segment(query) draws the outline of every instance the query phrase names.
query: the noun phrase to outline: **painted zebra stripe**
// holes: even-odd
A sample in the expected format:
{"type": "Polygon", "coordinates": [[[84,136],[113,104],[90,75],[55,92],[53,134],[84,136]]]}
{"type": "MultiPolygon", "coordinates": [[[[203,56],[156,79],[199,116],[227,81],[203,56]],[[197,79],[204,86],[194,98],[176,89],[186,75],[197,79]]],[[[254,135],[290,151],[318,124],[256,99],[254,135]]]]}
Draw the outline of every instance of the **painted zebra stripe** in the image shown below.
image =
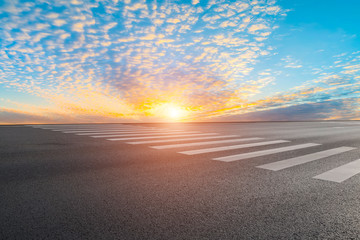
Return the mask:
{"type": "MultiPolygon", "coordinates": [[[[119,130],[103,131],[92,131],[87,132],[75,133],[77,135],[98,135],[111,134],[115,134],[132,133],[155,133],[166,133],[170,134],[185,133],[185,132],[178,130],[165,130],[167,131],[161,130],[148,130],[140,129],[138,130],[123,130],[117,131],[119,130]]],[[[190,131],[193,132],[197,132],[198,134],[198,131],[190,131]]]]}
{"type": "Polygon", "coordinates": [[[204,136],[215,135],[218,133],[205,133],[203,134],[190,134],[180,135],[162,136],[158,136],[144,137],[140,137],[122,138],[112,138],[106,140],[113,141],[129,140],[144,139],[161,138],[173,138],[180,137],[197,136],[204,136]]]}
{"type": "Polygon", "coordinates": [[[201,149],[186,151],[179,152],[179,153],[189,155],[201,154],[206,153],[222,151],[237,149],[246,148],[251,147],[268,145],[288,142],[290,141],[284,140],[277,140],[273,141],[270,141],[254,143],[237,145],[225,146],[221,147],[209,148],[201,149]]]}
{"type": "Polygon", "coordinates": [[[167,133],[156,132],[154,133],[141,133],[137,132],[133,133],[115,134],[109,135],[98,135],[92,136],[90,137],[97,138],[103,138],[114,137],[131,136],[145,136],[162,135],[172,135],[176,136],[181,134],[181,135],[185,134],[198,133],[200,132],[195,131],[193,132],[185,132],[167,133]]]}
{"type": "Polygon", "coordinates": [[[191,143],[177,144],[173,144],[157,146],[152,146],[152,148],[157,149],[164,149],[177,148],[194,146],[209,145],[215,144],[230,143],[234,142],[251,141],[260,140],[264,138],[261,138],[256,137],[254,138],[245,138],[235,139],[225,140],[211,141],[199,142],[191,143]]]}
{"type": "Polygon", "coordinates": [[[335,182],[340,183],[354,176],[359,173],[360,173],[360,159],[354,161],[331,170],[323,173],[312,178],[318,179],[335,182]]]}
{"type": "Polygon", "coordinates": [[[348,151],[352,150],[355,148],[347,147],[338,147],[340,148],[336,148],[318,152],[301,156],[284,160],[271,163],[258,166],[256,167],[274,171],[278,171],[284,169],[299,165],[313,161],[328,157],[334,155],[342,153],[348,151]]]}
{"type": "Polygon", "coordinates": [[[225,138],[240,137],[237,135],[222,135],[218,136],[202,137],[180,138],[181,139],[167,139],[155,140],[141,141],[127,142],[127,144],[149,144],[156,143],[173,142],[186,141],[203,140],[214,139],[225,138]]]}
{"type": "Polygon", "coordinates": [[[259,151],[252,152],[240,154],[233,155],[222,157],[212,159],[218,161],[230,162],[245,159],[262,156],[289,151],[306,148],[320,145],[322,144],[312,143],[304,143],[306,144],[302,144],[285,147],[272,149],[259,151]]]}

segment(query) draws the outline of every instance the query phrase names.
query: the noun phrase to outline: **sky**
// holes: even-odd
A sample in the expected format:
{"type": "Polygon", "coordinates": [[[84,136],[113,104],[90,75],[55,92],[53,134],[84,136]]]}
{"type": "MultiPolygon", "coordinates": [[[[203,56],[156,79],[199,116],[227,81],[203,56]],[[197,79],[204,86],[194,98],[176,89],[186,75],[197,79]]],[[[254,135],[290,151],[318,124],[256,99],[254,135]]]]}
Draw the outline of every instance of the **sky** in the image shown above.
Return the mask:
{"type": "Polygon", "coordinates": [[[310,120],[360,120],[360,13],[360,0],[239,0],[235,1],[213,0],[10,0],[0,0],[0,124],[51,123],[138,122],[179,121],[287,121],[310,120]]]}

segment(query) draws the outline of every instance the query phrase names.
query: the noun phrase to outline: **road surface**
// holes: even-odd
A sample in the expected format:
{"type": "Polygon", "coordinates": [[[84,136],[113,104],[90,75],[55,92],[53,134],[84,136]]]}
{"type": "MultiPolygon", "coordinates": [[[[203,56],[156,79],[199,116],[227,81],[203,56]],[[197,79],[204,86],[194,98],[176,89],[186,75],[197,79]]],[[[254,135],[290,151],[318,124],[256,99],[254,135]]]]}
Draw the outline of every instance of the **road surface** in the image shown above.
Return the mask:
{"type": "Polygon", "coordinates": [[[360,239],[360,122],[315,122],[221,123],[131,124],[27,125],[0,126],[0,239],[316,239],[360,239]]]}

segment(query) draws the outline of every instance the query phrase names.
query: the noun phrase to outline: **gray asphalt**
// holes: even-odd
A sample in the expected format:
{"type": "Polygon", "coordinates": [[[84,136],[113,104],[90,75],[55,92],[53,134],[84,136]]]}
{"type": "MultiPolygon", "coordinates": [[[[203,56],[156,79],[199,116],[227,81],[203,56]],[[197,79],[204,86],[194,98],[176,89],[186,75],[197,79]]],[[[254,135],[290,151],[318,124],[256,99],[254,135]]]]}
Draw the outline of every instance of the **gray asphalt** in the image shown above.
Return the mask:
{"type": "MultiPolygon", "coordinates": [[[[167,124],[125,124],[137,127],[151,127],[224,134],[236,134],[242,137],[261,137],[267,140],[287,140],[292,141],[274,146],[262,146],[188,156],[177,152],[197,147],[161,150],[150,148],[150,144],[136,145],[126,144],[126,141],[114,141],[23,126],[0,126],[0,239],[360,239],[360,173],[341,183],[316,179],[312,177],[360,158],[360,122],[272,122],[266,123],[201,123],[167,124]],[[258,168],[256,166],[342,146],[353,147],[357,149],[276,172],[258,168]],[[221,156],[256,151],[303,143],[319,143],[319,146],[231,162],[220,162],[211,159],[221,156]]],[[[103,128],[118,126],[115,124],[105,124],[96,126],[103,128]]]]}

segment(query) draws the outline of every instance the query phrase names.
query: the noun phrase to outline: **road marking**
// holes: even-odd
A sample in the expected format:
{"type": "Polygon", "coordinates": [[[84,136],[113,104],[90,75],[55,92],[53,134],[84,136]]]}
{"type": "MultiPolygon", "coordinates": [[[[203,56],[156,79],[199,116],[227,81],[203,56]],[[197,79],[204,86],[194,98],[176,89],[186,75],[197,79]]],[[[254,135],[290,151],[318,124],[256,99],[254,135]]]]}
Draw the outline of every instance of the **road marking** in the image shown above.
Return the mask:
{"type": "Polygon", "coordinates": [[[239,137],[239,135],[223,135],[219,136],[203,137],[186,138],[174,139],[166,139],[156,140],[144,141],[126,142],[128,144],[147,144],[158,143],[169,142],[186,141],[200,140],[213,139],[226,138],[239,137]]]}
{"type": "Polygon", "coordinates": [[[123,134],[105,135],[92,136],[90,137],[97,138],[119,137],[126,136],[143,136],[160,135],[173,135],[175,136],[180,134],[182,135],[184,134],[199,133],[198,131],[194,131],[192,132],[185,132],[167,133],[139,133],[139,132],[132,134],[133,133],[125,134],[127,133],[123,134]]]}
{"type": "Polygon", "coordinates": [[[63,130],[71,129],[69,130],[74,129],[74,130],[78,129],[89,129],[106,128],[110,128],[108,129],[115,128],[123,128],[134,127],[138,127],[136,126],[126,126],[122,125],[112,126],[105,125],[99,126],[88,126],[80,125],[82,126],[72,127],[57,127],[59,126],[51,127],[44,127],[42,128],[57,129],[65,129],[63,130]]]}
{"type": "MultiPolygon", "coordinates": [[[[123,129],[102,129],[84,130],[51,130],[54,131],[60,131],[64,133],[84,133],[99,132],[103,132],[120,131],[141,131],[143,130],[154,131],[154,129],[150,129],[132,128],[125,128],[123,129]]],[[[161,130],[156,130],[159,131],[161,130]]]]}
{"type": "Polygon", "coordinates": [[[56,128],[48,129],[45,130],[58,131],[63,132],[70,131],[68,132],[75,131],[73,132],[82,131],[93,131],[110,130],[128,130],[143,129],[147,129],[145,128],[137,128],[133,127],[129,128],[123,128],[117,127],[119,128],[85,128],[69,129],[60,129],[56,128]]]}
{"type": "MultiPolygon", "coordinates": [[[[133,131],[128,130],[126,131],[113,131],[99,132],[95,132],[77,133],[74,134],[78,135],[85,135],[83,136],[89,135],[93,135],[116,134],[123,134],[132,133],[136,134],[147,133],[156,133],[173,134],[184,133],[188,133],[191,131],[187,132],[181,131],[167,131],[164,133],[164,131],[154,130],[135,130],[137,131],[131,130],[133,131]]],[[[192,131],[190,132],[196,133],[200,133],[197,131],[192,131]]]]}
{"type": "Polygon", "coordinates": [[[331,170],[323,173],[312,178],[323,180],[335,182],[340,183],[354,176],[359,173],[360,173],[360,159],[354,161],[331,170]]]}
{"type": "Polygon", "coordinates": [[[139,128],[141,127],[129,126],[130,127],[124,126],[114,126],[112,127],[106,126],[88,127],[80,126],[78,127],[67,128],[51,127],[38,127],[38,128],[50,130],[66,131],[69,130],[69,131],[74,130],[84,130],[101,129],[120,129],[135,128],[139,128]]]}
{"type": "Polygon", "coordinates": [[[340,148],[336,148],[305,155],[284,160],[271,163],[258,166],[256,167],[259,168],[267,169],[269,170],[276,171],[288,168],[306,163],[320,159],[334,155],[348,151],[355,149],[356,148],[348,147],[338,147],[340,148]]]}
{"type": "MultiPolygon", "coordinates": [[[[38,127],[51,128],[61,128],[72,127],[70,128],[75,127],[101,127],[105,125],[101,124],[94,124],[96,125],[92,124],[93,125],[89,124],[70,124],[68,125],[32,125],[32,127],[36,127],[40,128],[38,127]]],[[[116,125],[109,126],[108,124],[108,127],[125,126],[127,125],[120,124],[116,124],[116,125]]]]}
{"type": "Polygon", "coordinates": [[[245,138],[235,139],[225,140],[213,141],[199,142],[191,143],[177,144],[165,145],[157,146],[153,146],[150,148],[159,149],[165,149],[176,148],[194,146],[206,145],[217,144],[225,143],[238,142],[247,141],[260,140],[264,138],[260,138],[256,137],[254,138],[245,138]]]}
{"type": "Polygon", "coordinates": [[[52,129],[52,131],[75,131],[73,132],[82,131],[93,131],[110,130],[125,130],[140,129],[138,128],[82,128],[80,129],[52,129]]]}
{"type": "Polygon", "coordinates": [[[288,142],[290,141],[284,140],[277,140],[273,141],[270,141],[254,143],[237,145],[225,146],[221,147],[209,148],[201,149],[186,151],[179,152],[179,153],[188,155],[192,155],[206,153],[222,151],[237,149],[246,148],[251,147],[268,145],[288,142]]]}
{"type": "Polygon", "coordinates": [[[262,156],[278,153],[283,152],[300,149],[316,146],[320,145],[322,144],[312,143],[305,143],[307,144],[302,144],[285,147],[272,149],[259,151],[252,152],[240,154],[232,155],[223,157],[215,158],[212,160],[228,162],[240,160],[245,159],[262,156]]]}
{"type": "Polygon", "coordinates": [[[179,137],[196,136],[202,136],[215,135],[219,133],[203,133],[201,134],[188,134],[180,135],[162,136],[158,136],[144,137],[140,137],[122,138],[112,138],[106,140],[114,141],[129,140],[144,139],[161,138],[172,138],[179,137]]]}
{"type": "MultiPolygon", "coordinates": [[[[144,131],[144,130],[138,129],[128,129],[126,130],[102,130],[86,131],[61,131],[62,133],[79,134],[90,134],[103,133],[120,132],[129,132],[144,131]]],[[[148,130],[146,130],[146,131],[150,131],[148,130]]]]}
{"type": "Polygon", "coordinates": [[[39,128],[51,130],[62,131],[70,131],[85,130],[110,129],[108,130],[115,129],[156,129],[153,127],[149,127],[131,126],[96,126],[92,127],[84,126],[80,126],[78,127],[65,128],[59,127],[37,127],[39,128]]]}

